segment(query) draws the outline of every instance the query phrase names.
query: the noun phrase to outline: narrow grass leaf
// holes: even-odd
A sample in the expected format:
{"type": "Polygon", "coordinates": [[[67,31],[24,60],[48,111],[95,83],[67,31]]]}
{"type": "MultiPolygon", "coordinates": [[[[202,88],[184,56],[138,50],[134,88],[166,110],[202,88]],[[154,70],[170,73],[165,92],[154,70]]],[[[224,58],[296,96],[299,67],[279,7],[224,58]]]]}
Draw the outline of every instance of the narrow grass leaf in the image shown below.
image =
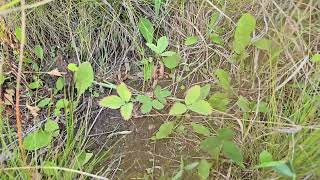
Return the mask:
{"type": "Polygon", "coordinates": [[[125,101],[121,98],[119,96],[111,95],[113,96],[108,96],[100,100],[99,103],[100,106],[105,107],[112,109],[118,109],[123,105],[125,104],[125,101]]]}
{"type": "Polygon", "coordinates": [[[118,85],[116,89],[118,94],[120,97],[121,98],[126,102],[129,102],[131,98],[132,94],[131,92],[124,83],[122,83],[118,85]]]}
{"type": "Polygon", "coordinates": [[[128,103],[126,104],[122,106],[121,105],[120,112],[124,120],[129,120],[132,116],[133,107],[133,103],[128,103]]]}
{"type": "Polygon", "coordinates": [[[138,29],[139,27],[140,32],[143,36],[147,42],[148,43],[152,43],[153,41],[154,29],[153,25],[149,20],[145,18],[141,18],[138,24],[138,29]]]}
{"type": "Polygon", "coordinates": [[[191,124],[193,131],[197,133],[205,136],[209,136],[211,134],[210,130],[206,127],[204,125],[192,122],[191,124]]]}

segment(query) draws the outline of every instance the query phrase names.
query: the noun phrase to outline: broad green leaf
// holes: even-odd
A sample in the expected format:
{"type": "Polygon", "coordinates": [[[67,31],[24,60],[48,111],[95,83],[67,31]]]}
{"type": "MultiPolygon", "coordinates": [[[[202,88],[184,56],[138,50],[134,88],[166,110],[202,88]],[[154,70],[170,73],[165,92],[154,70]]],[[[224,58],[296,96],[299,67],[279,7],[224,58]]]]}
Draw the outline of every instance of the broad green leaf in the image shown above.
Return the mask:
{"type": "Polygon", "coordinates": [[[166,104],[166,97],[170,96],[171,94],[171,92],[167,90],[162,90],[160,86],[158,85],[157,85],[154,90],[154,95],[162,104],[166,104]]]}
{"type": "Polygon", "coordinates": [[[312,56],[311,61],[314,62],[320,62],[320,54],[316,54],[312,56]]]}
{"type": "Polygon", "coordinates": [[[21,27],[17,27],[15,30],[15,35],[17,39],[17,40],[21,42],[22,38],[22,28],[21,27]]]}
{"type": "Polygon", "coordinates": [[[265,113],[269,112],[268,104],[265,102],[260,102],[259,104],[255,103],[254,102],[254,106],[252,110],[252,111],[256,111],[256,110],[261,113],[265,113]]]}
{"type": "Polygon", "coordinates": [[[56,82],[55,85],[56,90],[57,92],[63,89],[65,84],[63,77],[59,77],[56,82]]]}
{"type": "Polygon", "coordinates": [[[205,136],[209,136],[211,134],[209,129],[201,124],[196,123],[192,122],[191,124],[193,131],[197,133],[205,136]]]}
{"type": "Polygon", "coordinates": [[[46,107],[51,101],[51,98],[46,98],[42,99],[42,100],[38,102],[37,107],[42,108],[46,107]]]}
{"type": "Polygon", "coordinates": [[[45,123],[45,131],[49,132],[49,134],[50,132],[52,136],[55,137],[59,136],[59,127],[58,123],[50,119],[45,123]]]}
{"type": "Polygon", "coordinates": [[[222,128],[218,130],[217,135],[218,133],[217,137],[221,140],[229,140],[231,141],[233,139],[234,135],[234,131],[232,129],[226,128],[222,128]]]}
{"type": "Polygon", "coordinates": [[[183,43],[187,46],[190,46],[196,44],[198,41],[198,37],[196,36],[190,36],[185,39],[185,43],[183,43]]]}
{"type": "Polygon", "coordinates": [[[158,131],[152,139],[155,140],[164,139],[162,138],[167,138],[173,131],[175,126],[175,122],[173,121],[169,121],[171,122],[167,122],[161,125],[158,131]]]}
{"type": "Polygon", "coordinates": [[[205,86],[201,87],[200,95],[200,99],[204,99],[202,100],[206,99],[210,92],[211,86],[210,84],[206,84],[205,86]]]}
{"type": "Polygon", "coordinates": [[[209,36],[211,41],[216,44],[221,45],[223,45],[224,41],[223,40],[219,35],[220,34],[215,33],[211,33],[209,36]]]}
{"type": "Polygon", "coordinates": [[[172,51],[166,51],[162,53],[159,55],[165,57],[176,55],[174,54],[178,54],[176,52],[172,51]]]}
{"type": "Polygon", "coordinates": [[[58,170],[50,169],[49,168],[53,167],[57,167],[56,163],[52,161],[46,161],[42,164],[43,170],[43,172],[47,175],[45,176],[51,177],[49,176],[53,176],[57,174],[58,174],[58,170]]]}
{"type": "Polygon", "coordinates": [[[281,164],[272,168],[273,169],[277,172],[283,175],[290,177],[295,177],[295,175],[296,177],[295,172],[293,172],[292,167],[291,169],[288,163],[284,164],[281,164]]]}
{"type": "Polygon", "coordinates": [[[217,137],[209,137],[205,139],[200,143],[200,146],[201,150],[208,152],[212,157],[216,159],[218,156],[220,152],[222,145],[222,141],[217,137]]]}
{"type": "Polygon", "coordinates": [[[162,2],[162,0],[154,0],[155,12],[156,17],[158,18],[159,16],[161,6],[162,2]]]}
{"type": "Polygon", "coordinates": [[[157,42],[157,48],[158,52],[156,53],[160,54],[164,52],[168,46],[169,44],[168,38],[165,36],[161,37],[160,37],[157,42]]]}
{"type": "Polygon", "coordinates": [[[129,102],[131,98],[132,94],[131,92],[124,83],[122,83],[118,85],[116,89],[118,94],[120,97],[121,98],[126,102],[129,102]]]}
{"type": "Polygon", "coordinates": [[[66,99],[61,99],[57,101],[56,104],[56,108],[58,109],[67,108],[69,105],[69,101],[66,99]]]}
{"type": "Polygon", "coordinates": [[[43,60],[44,55],[44,51],[42,47],[40,45],[36,45],[33,50],[35,54],[39,59],[43,60]]]}
{"type": "Polygon", "coordinates": [[[67,67],[70,71],[74,72],[78,71],[78,66],[75,64],[74,63],[70,63],[70,65],[69,63],[67,67]]]}
{"type": "Polygon", "coordinates": [[[199,99],[201,95],[201,87],[198,85],[194,85],[196,86],[191,87],[186,93],[185,101],[186,105],[192,105],[190,104],[195,103],[198,99],[199,101],[199,99]]]}
{"type": "Polygon", "coordinates": [[[217,69],[215,73],[215,74],[219,81],[218,80],[218,85],[225,90],[229,91],[231,88],[231,79],[228,72],[222,69],[217,69]]]}
{"type": "Polygon", "coordinates": [[[259,49],[269,51],[271,49],[272,45],[272,41],[264,38],[262,38],[260,39],[255,42],[254,43],[255,46],[259,49]]]}
{"type": "Polygon", "coordinates": [[[142,114],[147,114],[151,112],[152,108],[152,101],[148,102],[143,103],[140,109],[142,114]]]}
{"type": "Polygon", "coordinates": [[[169,114],[174,116],[176,115],[180,115],[184,114],[187,110],[187,108],[184,104],[177,102],[175,102],[175,103],[171,108],[169,112],[169,114]]]}
{"type": "Polygon", "coordinates": [[[79,65],[78,71],[75,72],[75,78],[76,88],[78,93],[78,97],[80,97],[92,84],[94,80],[94,74],[93,69],[90,63],[88,62],[84,62],[79,65]]]}
{"type": "Polygon", "coordinates": [[[177,67],[178,66],[181,59],[181,58],[180,54],[176,53],[177,54],[170,56],[162,58],[164,59],[162,60],[165,66],[166,67],[170,69],[173,69],[177,67]]]}
{"type": "Polygon", "coordinates": [[[106,107],[112,109],[118,109],[123,105],[125,104],[124,100],[122,99],[118,96],[112,95],[113,96],[108,96],[103,98],[103,99],[100,100],[99,105],[103,107],[106,107]]]}
{"type": "Polygon", "coordinates": [[[225,156],[232,160],[238,165],[242,167],[244,167],[243,162],[243,156],[241,151],[235,143],[231,141],[224,141],[223,144],[223,149],[222,151],[225,156]]]}
{"type": "Polygon", "coordinates": [[[158,48],[155,44],[151,43],[146,43],[147,48],[148,47],[154,52],[158,54],[159,54],[159,52],[158,48]]]}
{"type": "Polygon", "coordinates": [[[199,164],[197,168],[198,170],[198,174],[201,180],[205,180],[209,177],[210,173],[210,171],[212,164],[207,161],[208,160],[202,159],[199,164]]]}
{"type": "Polygon", "coordinates": [[[273,161],[272,154],[265,150],[261,152],[259,156],[259,160],[260,164],[273,161]]]}
{"type": "Polygon", "coordinates": [[[143,95],[139,95],[137,96],[136,97],[136,101],[140,102],[141,103],[151,103],[152,99],[148,96],[143,95]]]}
{"type": "Polygon", "coordinates": [[[248,13],[244,13],[246,14],[243,14],[237,23],[237,26],[235,31],[234,42],[233,44],[234,50],[237,54],[241,54],[245,51],[246,47],[250,44],[251,40],[251,35],[255,29],[256,23],[255,17],[248,13]]]}
{"type": "Polygon", "coordinates": [[[249,112],[251,110],[250,107],[250,103],[245,97],[241,96],[238,98],[238,101],[236,103],[239,108],[244,112],[249,112]]]}
{"type": "Polygon", "coordinates": [[[153,100],[152,103],[153,108],[158,110],[162,110],[164,107],[164,106],[161,102],[157,100],[153,100]]]}
{"type": "Polygon", "coordinates": [[[126,104],[122,106],[121,105],[120,111],[122,116],[124,120],[129,120],[132,116],[133,107],[133,103],[128,103],[126,104]]]}
{"type": "Polygon", "coordinates": [[[212,108],[223,112],[226,112],[227,108],[228,105],[230,101],[227,95],[228,94],[218,92],[214,94],[209,98],[209,102],[212,108]]]}
{"type": "Polygon", "coordinates": [[[29,84],[29,88],[33,90],[33,89],[37,89],[41,88],[43,83],[42,82],[40,79],[37,80],[29,84]]]}
{"type": "Polygon", "coordinates": [[[37,150],[45,147],[51,144],[52,138],[51,133],[45,131],[39,130],[38,130],[29,134],[25,137],[23,141],[23,145],[25,149],[30,151],[35,150],[37,150]]]}
{"type": "Polygon", "coordinates": [[[153,41],[154,29],[153,25],[148,19],[144,18],[140,18],[140,22],[138,23],[138,27],[140,32],[143,36],[144,38],[147,42],[148,43],[152,43],[153,41]]]}
{"type": "Polygon", "coordinates": [[[79,169],[83,167],[84,165],[88,163],[91,158],[93,157],[93,153],[88,153],[84,152],[82,153],[76,158],[75,169],[79,169]]]}
{"type": "Polygon", "coordinates": [[[194,112],[204,115],[210,115],[212,112],[212,108],[208,102],[204,100],[201,100],[197,101],[188,106],[188,110],[189,109],[194,112]]]}
{"type": "Polygon", "coordinates": [[[185,166],[184,169],[185,170],[189,171],[194,169],[195,168],[199,165],[199,162],[195,162],[191,163],[185,166]]]}
{"type": "Polygon", "coordinates": [[[256,165],[257,168],[262,168],[273,167],[280,166],[286,164],[286,161],[281,161],[283,160],[279,161],[272,161],[260,163],[257,167],[256,165]]]}

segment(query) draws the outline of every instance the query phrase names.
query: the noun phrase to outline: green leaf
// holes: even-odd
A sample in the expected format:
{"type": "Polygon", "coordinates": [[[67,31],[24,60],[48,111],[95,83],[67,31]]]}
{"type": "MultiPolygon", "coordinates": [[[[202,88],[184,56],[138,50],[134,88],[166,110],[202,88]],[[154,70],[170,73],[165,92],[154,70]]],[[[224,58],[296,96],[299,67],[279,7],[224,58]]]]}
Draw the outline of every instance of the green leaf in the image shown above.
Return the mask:
{"type": "Polygon", "coordinates": [[[272,154],[265,150],[261,152],[259,156],[259,160],[260,164],[273,161],[272,154]]]}
{"type": "Polygon", "coordinates": [[[238,165],[242,167],[244,167],[243,162],[243,156],[241,151],[235,143],[231,141],[224,141],[223,144],[223,149],[222,151],[225,156],[232,160],[238,165]]]}
{"type": "Polygon", "coordinates": [[[179,170],[178,173],[170,180],[178,180],[182,178],[184,170],[184,162],[181,156],[181,161],[179,170]]]}
{"type": "Polygon", "coordinates": [[[153,100],[152,103],[153,108],[158,109],[156,110],[161,110],[165,107],[164,106],[161,102],[157,100],[153,100]]]}
{"type": "Polygon", "coordinates": [[[162,0],[154,0],[155,12],[155,14],[157,18],[159,17],[160,9],[162,2],[162,0]]]}
{"type": "Polygon", "coordinates": [[[238,101],[236,103],[239,108],[244,112],[249,112],[250,110],[250,103],[245,97],[241,96],[238,98],[238,101]]]}
{"type": "Polygon", "coordinates": [[[93,69],[90,63],[88,62],[84,62],[79,65],[78,71],[75,72],[75,78],[76,88],[78,93],[78,97],[80,97],[92,84],[94,80],[94,74],[93,69]]]}
{"type": "Polygon", "coordinates": [[[50,119],[45,123],[45,131],[49,132],[49,134],[50,132],[52,136],[55,137],[59,136],[59,127],[58,123],[50,119]]]}
{"type": "Polygon", "coordinates": [[[143,104],[140,109],[142,114],[147,114],[151,112],[152,108],[152,101],[148,102],[143,103],[143,104]]]}
{"type": "Polygon", "coordinates": [[[205,136],[209,136],[211,134],[210,130],[206,127],[200,124],[199,124],[192,122],[191,124],[193,131],[197,133],[205,136]]]}
{"type": "Polygon", "coordinates": [[[202,100],[206,99],[210,92],[211,86],[210,84],[206,84],[205,86],[201,87],[200,95],[200,99],[204,99],[202,100]]]}
{"type": "Polygon", "coordinates": [[[245,52],[246,47],[250,44],[251,40],[251,35],[255,29],[256,23],[255,17],[248,13],[246,13],[242,15],[237,24],[236,30],[235,31],[235,35],[233,44],[234,50],[237,54],[241,54],[244,52],[245,52]]]}
{"type": "Polygon", "coordinates": [[[212,108],[208,102],[204,100],[200,100],[188,106],[188,110],[189,109],[194,112],[204,115],[210,115],[212,112],[212,108]]]}
{"type": "Polygon", "coordinates": [[[45,161],[42,165],[44,174],[47,174],[45,175],[50,177],[51,176],[57,175],[58,171],[53,169],[48,169],[52,167],[57,167],[56,163],[52,161],[45,161]]]}
{"type": "Polygon", "coordinates": [[[104,97],[101,101],[100,99],[99,105],[103,107],[106,107],[112,109],[118,109],[123,105],[125,104],[124,100],[122,99],[118,96],[113,95],[111,96],[104,97]]]}
{"type": "Polygon", "coordinates": [[[79,169],[83,167],[84,165],[88,163],[91,158],[93,157],[93,153],[88,153],[84,152],[82,153],[76,158],[75,169],[79,169]]]}
{"type": "Polygon", "coordinates": [[[316,54],[312,56],[311,61],[312,62],[320,62],[320,54],[316,54]]]}
{"type": "Polygon", "coordinates": [[[38,102],[37,107],[42,108],[46,107],[51,101],[51,98],[46,98],[42,99],[42,100],[38,102]]]}
{"type": "Polygon", "coordinates": [[[223,112],[226,112],[227,108],[228,105],[230,101],[227,95],[228,94],[218,92],[214,94],[209,98],[209,102],[212,108],[223,112]]]}
{"type": "Polygon", "coordinates": [[[71,63],[70,64],[69,63],[67,67],[70,71],[74,72],[78,71],[79,68],[78,68],[77,64],[71,63]]]}
{"type": "Polygon", "coordinates": [[[190,105],[194,103],[198,100],[199,100],[201,93],[201,87],[198,85],[194,85],[196,86],[191,87],[186,93],[185,101],[186,105],[190,105]]]}
{"type": "Polygon", "coordinates": [[[42,47],[40,45],[36,45],[33,50],[35,54],[39,59],[43,60],[44,55],[44,51],[42,47]]]}
{"type": "Polygon", "coordinates": [[[175,103],[171,108],[169,112],[169,115],[174,115],[172,116],[184,114],[187,110],[187,108],[184,104],[177,102],[175,102],[175,103]]]}
{"type": "Polygon", "coordinates": [[[198,37],[196,36],[190,36],[185,39],[185,43],[183,43],[187,46],[190,46],[196,44],[198,41],[198,37]]]}
{"type": "Polygon", "coordinates": [[[157,42],[157,48],[158,52],[156,53],[160,54],[164,52],[168,46],[169,44],[168,38],[166,36],[162,36],[164,37],[159,38],[157,42]]]}
{"type": "Polygon", "coordinates": [[[180,54],[176,53],[177,54],[170,56],[162,58],[164,59],[162,60],[165,66],[166,67],[170,69],[173,69],[177,67],[178,66],[181,59],[181,58],[180,54]]]}
{"type": "Polygon", "coordinates": [[[154,29],[153,25],[148,19],[144,18],[140,18],[140,22],[138,23],[138,27],[140,32],[143,36],[144,38],[147,42],[148,43],[152,43],[153,41],[154,29]]]}
{"type": "Polygon", "coordinates": [[[216,44],[221,45],[223,45],[224,41],[222,39],[219,35],[220,34],[215,33],[211,33],[209,36],[211,41],[216,44]]]}
{"type": "Polygon", "coordinates": [[[23,145],[25,149],[30,151],[35,150],[37,150],[45,147],[51,144],[52,138],[51,134],[48,132],[40,130],[38,130],[29,134],[25,137],[23,141],[23,145]]]}
{"type": "Polygon", "coordinates": [[[262,38],[260,39],[255,42],[254,43],[255,46],[259,49],[269,51],[271,49],[272,45],[272,41],[265,38],[262,38]]]}
{"type": "Polygon", "coordinates": [[[165,57],[176,55],[174,54],[178,54],[176,52],[172,51],[166,51],[162,53],[159,55],[165,57]]]}
{"type": "Polygon", "coordinates": [[[209,31],[211,31],[218,22],[220,14],[219,12],[215,12],[211,15],[210,20],[208,26],[209,31]]]}
{"type": "Polygon", "coordinates": [[[126,102],[129,102],[131,98],[132,94],[131,92],[124,83],[122,83],[118,85],[116,89],[118,94],[120,97],[121,98],[126,102]]]}
{"type": "Polygon", "coordinates": [[[194,162],[190,164],[189,164],[184,167],[184,171],[185,170],[189,171],[194,169],[195,168],[199,165],[199,162],[194,162]]]}
{"type": "Polygon", "coordinates": [[[207,161],[208,160],[202,159],[199,164],[197,168],[198,170],[198,174],[201,180],[205,180],[209,177],[210,173],[210,171],[212,164],[207,161]]]}
{"type": "Polygon", "coordinates": [[[65,81],[64,83],[64,78],[63,77],[59,77],[56,82],[55,84],[56,92],[57,92],[63,89],[64,87],[65,81]]]}
{"type": "Polygon", "coordinates": [[[156,136],[152,137],[152,140],[157,140],[167,138],[173,131],[175,126],[175,122],[173,121],[169,121],[171,122],[167,122],[161,125],[158,131],[155,135],[156,136]]]}
{"type": "Polygon", "coordinates": [[[124,120],[129,120],[132,116],[133,107],[133,103],[128,103],[124,105],[120,108],[120,110],[121,114],[124,120]]]}
{"type": "Polygon", "coordinates": [[[38,89],[42,87],[42,81],[39,79],[29,84],[29,88],[33,90],[34,89],[38,89]]]}
{"type": "Polygon", "coordinates": [[[151,43],[146,43],[147,48],[148,47],[154,52],[158,54],[160,54],[160,53],[157,46],[155,44],[151,43]]]}
{"type": "Polygon", "coordinates": [[[22,38],[22,28],[21,27],[17,27],[15,30],[15,35],[17,39],[17,40],[21,42],[22,38]]]}
{"type": "Polygon", "coordinates": [[[151,103],[152,99],[148,96],[143,95],[139,95],[137,96],[136,97],[136,101],[140,102],[141,103],[151,103]]]}
{"type": "Polygon", "coordinates": [[[219,81],[218,80],[218,85],[222,88],[227,91],[230,91],[231,87],[231,79],[228,72],[222,69],[217,69],[215,73],[215,74],[219,81]]]}
{"type": "Polygon", "coordinates": [[[288,164],[288,163],[284,164],[280,164],[272,168],[275,170],[275,171],[285,176],[291,177],[295,177],[296,176],[295,174],[288,164]]]}
{"type": "Polygon", "coordinates": [[[218,134],[217,137],[221,140],[229,140],[231,141],[233,139],[234,135],[234,131],[232,129],[226,128],[221,128],[223,129],[219,129],[217,133],[218,134]]]}
{"type": "Polygon", "coordinates": [[[268,104],[265,102],[260,102],[259,104],[255,103],[254,102],[254,106],[252,110],[252,111],[256,111],[256,110],[261,113],[265,113],[269,112],[268,104]]]}
{"type": "Polygon", "coordinates": [[[162,104],[166,104],[166,97],[170,96],[171,94],[171,92],[167,90],[162,90],[160,86],[158,85],[157,85],[154,90],[154,95],[162,104]]]}
{"type": "Polygon", "coordinates": [[[200,146],[201,150],[208,152],[212,157],[216,159],[219,155],[222,145],[222,141],[219,138],[215,137],[209,137],[205,139],[200,143],[200,146]]]}

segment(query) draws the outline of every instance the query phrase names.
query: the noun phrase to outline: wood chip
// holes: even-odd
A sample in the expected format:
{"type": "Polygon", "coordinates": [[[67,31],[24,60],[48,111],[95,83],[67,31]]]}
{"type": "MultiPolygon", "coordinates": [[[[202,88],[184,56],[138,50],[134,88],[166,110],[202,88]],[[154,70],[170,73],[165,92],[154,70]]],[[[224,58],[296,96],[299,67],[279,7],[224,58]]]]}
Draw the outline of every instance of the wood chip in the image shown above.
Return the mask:
{"type": "Polygon", "coordinates": [[[26,106],[27,108],[33,116],[34,118],[38,116],[39,114],[38,113],[40,110],[41,109],[36,106],[30,106],[27,102],[26,106]]]}
{"type": "Polygon", "coordinates": [[[63,75],[68,74],[65,72],[60,72],[57,68],[49,72],[46,73],[52,76],[57,76],[61,77],[63,75]]]}

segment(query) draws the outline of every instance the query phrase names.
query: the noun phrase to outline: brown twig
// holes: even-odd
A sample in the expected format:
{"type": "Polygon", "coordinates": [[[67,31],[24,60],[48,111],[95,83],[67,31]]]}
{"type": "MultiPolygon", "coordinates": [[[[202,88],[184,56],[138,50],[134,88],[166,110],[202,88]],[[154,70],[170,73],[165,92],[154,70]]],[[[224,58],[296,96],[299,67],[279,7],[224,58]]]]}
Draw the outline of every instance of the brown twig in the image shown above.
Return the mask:
{"type": "Polygon", "coordinates": [[[22,160],[25,162],[25,153],[22,140],[22,125],[21,121],[20,104],[20,84],[22,73],[22,69],[24,54],[25,39],[26,21],[25,4],[25,0],[21,0],[21,35],[20,50],[20,54],[19,61],[17,78],[16,87],[16,121],[18,140],[19,146],[21,153],[22,160]]]}

